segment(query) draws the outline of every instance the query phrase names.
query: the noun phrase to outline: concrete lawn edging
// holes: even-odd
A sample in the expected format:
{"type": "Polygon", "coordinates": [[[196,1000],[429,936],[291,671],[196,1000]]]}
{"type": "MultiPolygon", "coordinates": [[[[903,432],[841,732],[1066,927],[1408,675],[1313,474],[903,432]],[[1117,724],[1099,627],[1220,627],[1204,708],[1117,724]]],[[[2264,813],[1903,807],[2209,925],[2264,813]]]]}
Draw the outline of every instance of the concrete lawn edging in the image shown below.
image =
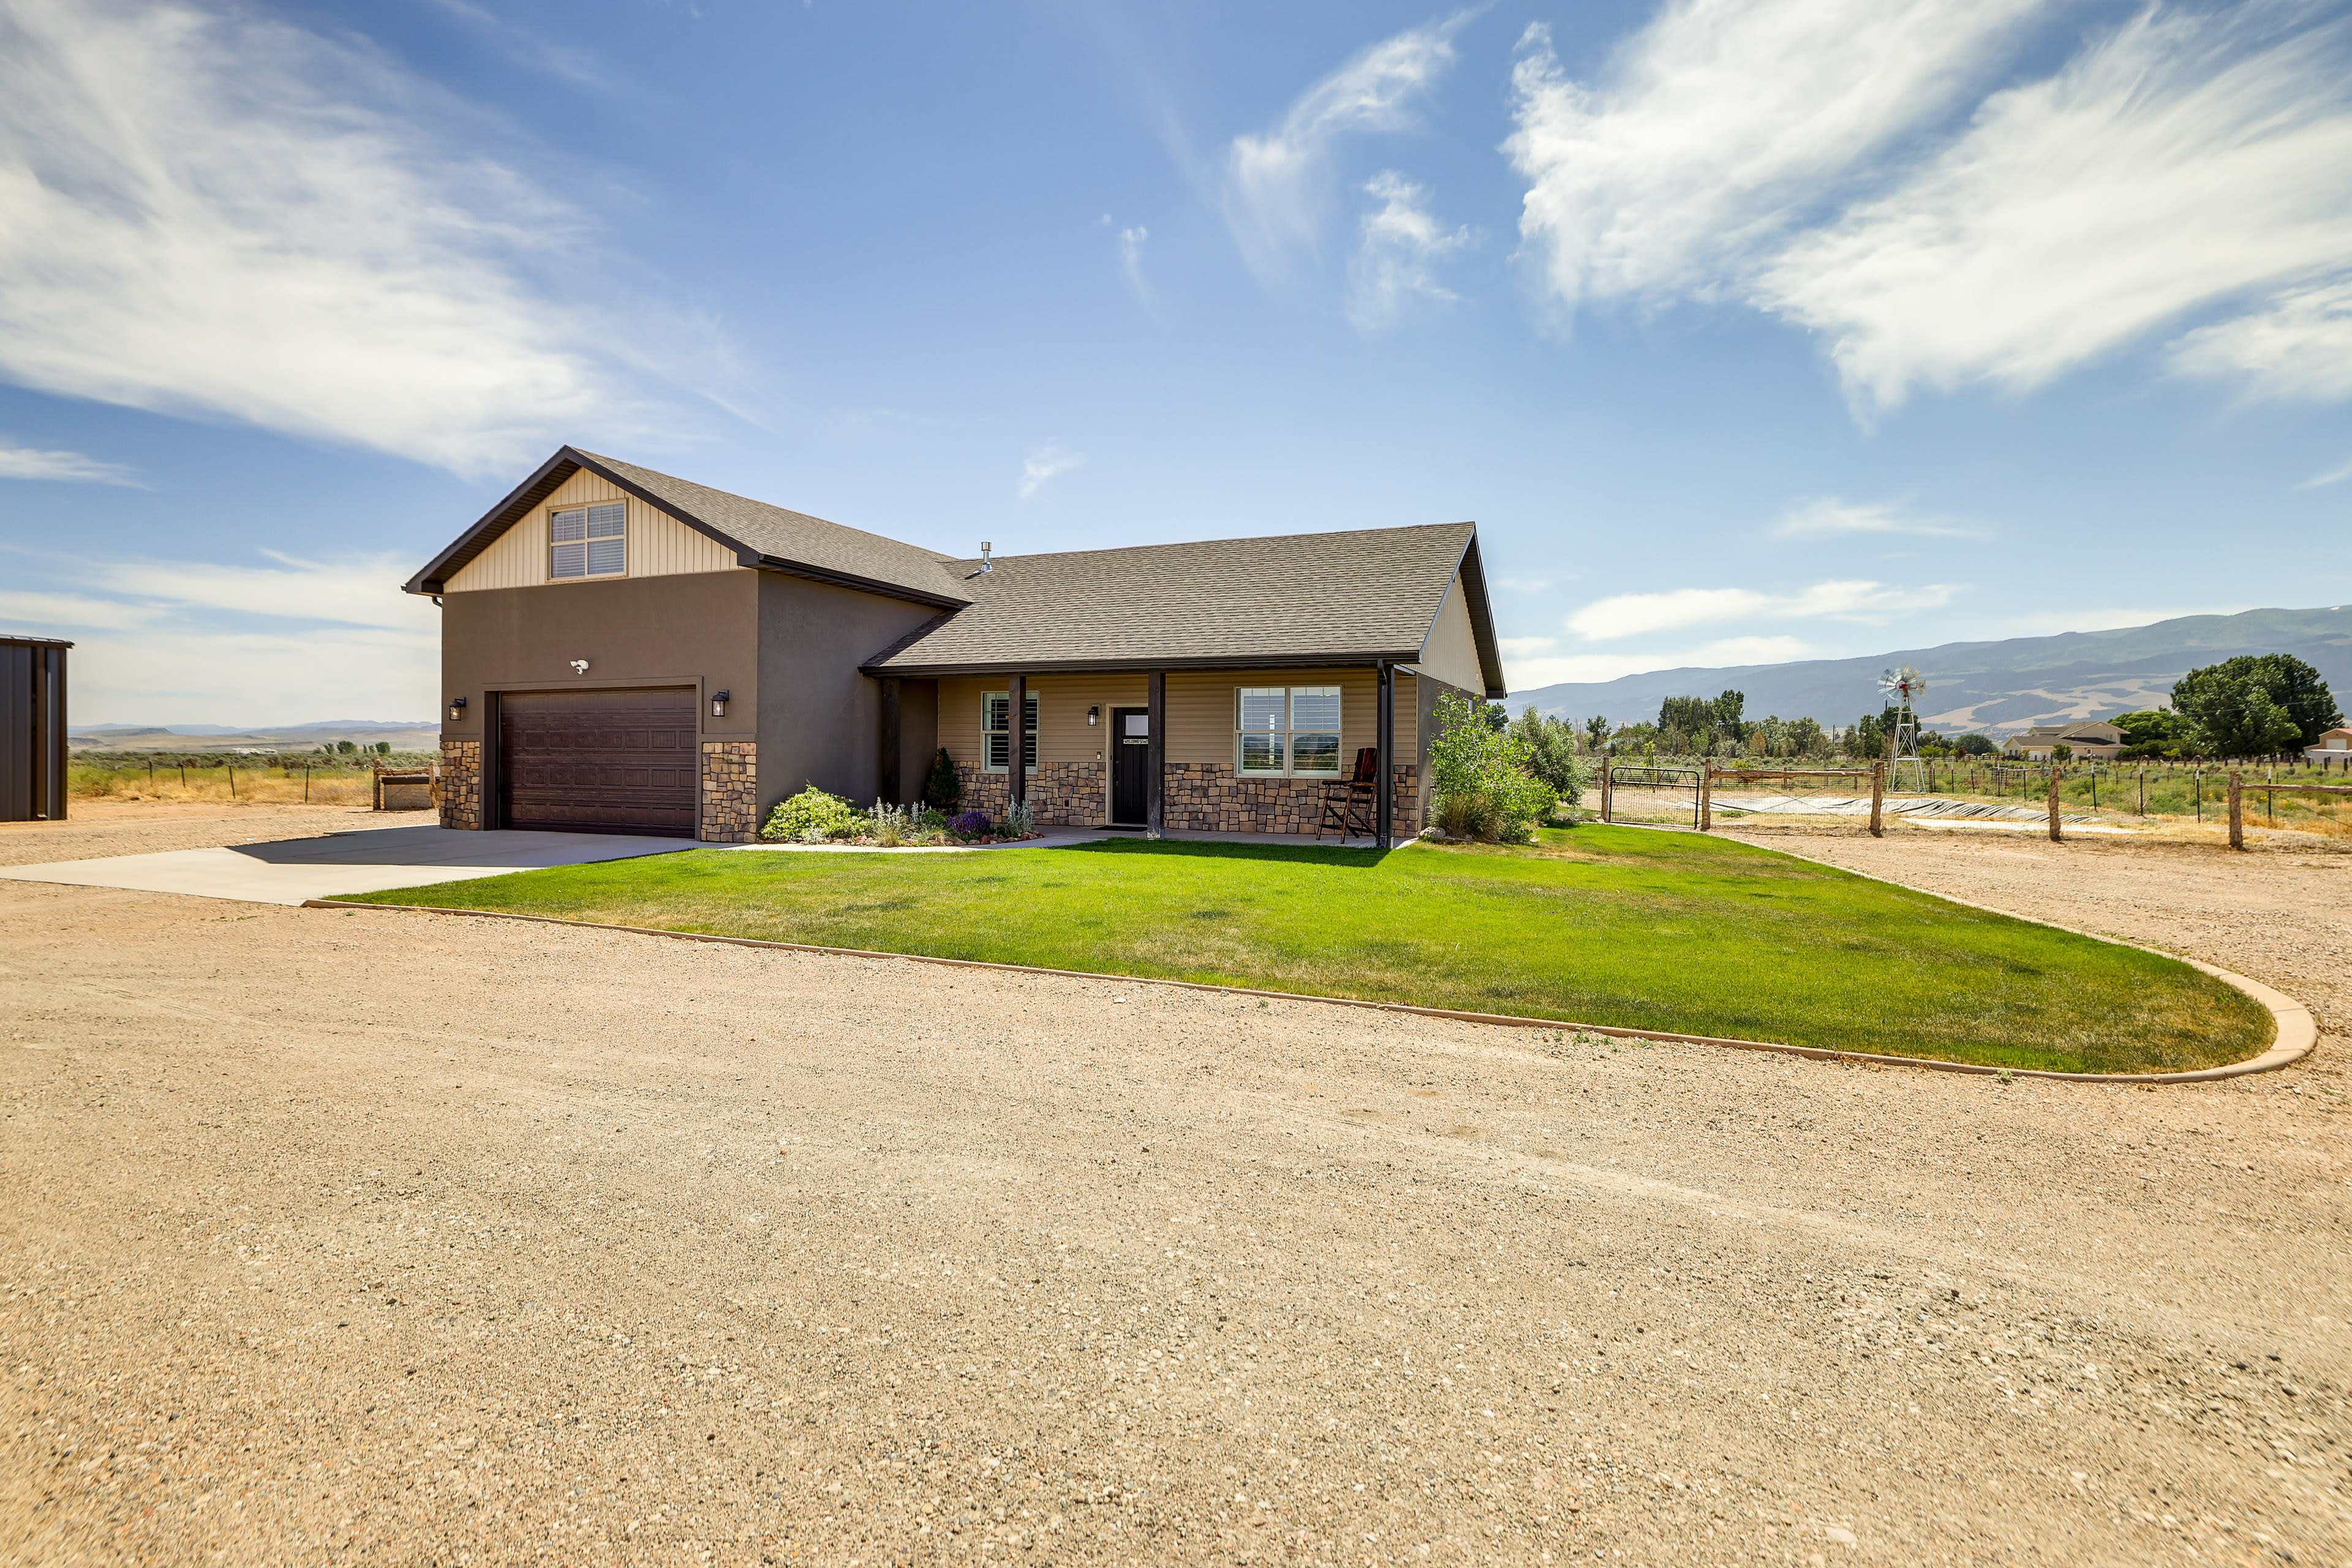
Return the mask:
{"type": "Polygon", "coordinates": [[[2165,954],[2232,985],[2264,1006],[2273,1018],[2274,1040],[2264,1053],[2242,1062],[2188,1072],[2152,1074],[2076,1074],[1684,1034],[1315,994],[1297,994],[1155,977],[1052,968],[922,954],[841,948],[492,910],[310,899],[301,907],[351,911],[377,910],[507,920],[818,955],[894,960],[955,967],[1129,984],[1148,984],[1269,1000],[1336,1005],[1509,1027],[1530,1028],[1775,1053],[1836,1063],[2085,1083],[2179,1084],[2214,1081],[2283,1068],[2307,1055],[2316,1044],[2315,1022],[2307,1008],[2272,988],[2200,961],[2165,954]]]}

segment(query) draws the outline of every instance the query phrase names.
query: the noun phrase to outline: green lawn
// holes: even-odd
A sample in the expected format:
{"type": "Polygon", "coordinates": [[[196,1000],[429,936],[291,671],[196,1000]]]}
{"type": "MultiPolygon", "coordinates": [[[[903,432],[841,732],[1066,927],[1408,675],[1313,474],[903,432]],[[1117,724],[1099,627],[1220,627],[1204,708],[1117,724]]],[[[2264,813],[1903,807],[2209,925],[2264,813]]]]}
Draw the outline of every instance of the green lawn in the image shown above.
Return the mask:
{"type": "Polygon", "coordinates": [[[1114,839],[1081,847],[946,856],[692,851],[380,893],[369,901],[516,911],[630,925],[1205,982],[1838,1048],[2077,1071],[2182,1070],[2246,1058],[2270,1041],[2269,1015],[2238,992],[2169,959],[2075,937],[1722,839],[1585,825],[1520,849],[1414,846],[1393,852],[1114,839]]]}

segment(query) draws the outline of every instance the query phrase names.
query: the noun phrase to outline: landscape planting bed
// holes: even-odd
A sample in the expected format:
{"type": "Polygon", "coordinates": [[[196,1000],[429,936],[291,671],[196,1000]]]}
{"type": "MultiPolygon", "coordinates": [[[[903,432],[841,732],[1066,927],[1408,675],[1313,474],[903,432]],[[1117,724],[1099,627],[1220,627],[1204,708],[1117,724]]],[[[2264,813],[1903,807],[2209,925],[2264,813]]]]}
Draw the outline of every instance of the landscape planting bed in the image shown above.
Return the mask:
{"type": "Polygon", "coordinates": [[[371,895],[367,901],[493,910],[830,946],[1167,978],[1592,1024],[2060,1071],[2147,1072],[2210,1068],[2255,1056],[2270,1043],[2269,1015],[2236,990],[2173,960],[1944,900],[1733,841],[1586,825],[1527,848],[1414,846],[1394,852],[1127,840],[976,857],[770,856],[706,850],[371,895]]]}

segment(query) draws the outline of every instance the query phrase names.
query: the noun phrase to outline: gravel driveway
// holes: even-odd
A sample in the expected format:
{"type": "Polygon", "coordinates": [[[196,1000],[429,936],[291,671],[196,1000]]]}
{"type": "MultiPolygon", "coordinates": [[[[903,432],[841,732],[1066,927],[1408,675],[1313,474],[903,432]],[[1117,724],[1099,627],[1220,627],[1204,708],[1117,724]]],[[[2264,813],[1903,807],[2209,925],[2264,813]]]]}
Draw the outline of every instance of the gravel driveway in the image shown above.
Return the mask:
{"type": "MultiPolygon", "coordinates": [[[[1700,1047],[1641,1047],[1130,985],[772,952],[462,917],[274,909],[106,889],[0,884],[0,1563],[2342,1563],[2352,1557],[2345,1378],[2352,1303],[2345,1100],[2334,1038],[2301,1069],[2162,1092],[1840,1067],[1700,1047]]],[[[2300,883],[2166,866],[2144,899],[2178,898],[2182,946],[2335,1008],[2301,980],[2336,960],[2264,952],[2318,940],[2300,883]]],[[[2066,918],[2037,851],[1935,843],[1903,868],[2066,918]]],[[[1894,840],[1790,847],[1860,858],[1911,847],[1894,840]]]]}

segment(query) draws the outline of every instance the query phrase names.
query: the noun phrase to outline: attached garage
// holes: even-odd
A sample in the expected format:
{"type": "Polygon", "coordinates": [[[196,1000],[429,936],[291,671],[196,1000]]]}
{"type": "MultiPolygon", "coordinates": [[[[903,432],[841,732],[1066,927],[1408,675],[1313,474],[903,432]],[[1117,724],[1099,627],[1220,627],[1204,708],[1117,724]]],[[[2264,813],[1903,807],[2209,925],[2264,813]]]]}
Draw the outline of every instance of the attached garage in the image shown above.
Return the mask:
{"type": "Polygon", "coordinates": [[[686,837],[697,837],[698,760],[696,691],[689,688],[621,690],[568,690],[504,693],[499,700],[502,826],[511,828],[686,837]]]}

